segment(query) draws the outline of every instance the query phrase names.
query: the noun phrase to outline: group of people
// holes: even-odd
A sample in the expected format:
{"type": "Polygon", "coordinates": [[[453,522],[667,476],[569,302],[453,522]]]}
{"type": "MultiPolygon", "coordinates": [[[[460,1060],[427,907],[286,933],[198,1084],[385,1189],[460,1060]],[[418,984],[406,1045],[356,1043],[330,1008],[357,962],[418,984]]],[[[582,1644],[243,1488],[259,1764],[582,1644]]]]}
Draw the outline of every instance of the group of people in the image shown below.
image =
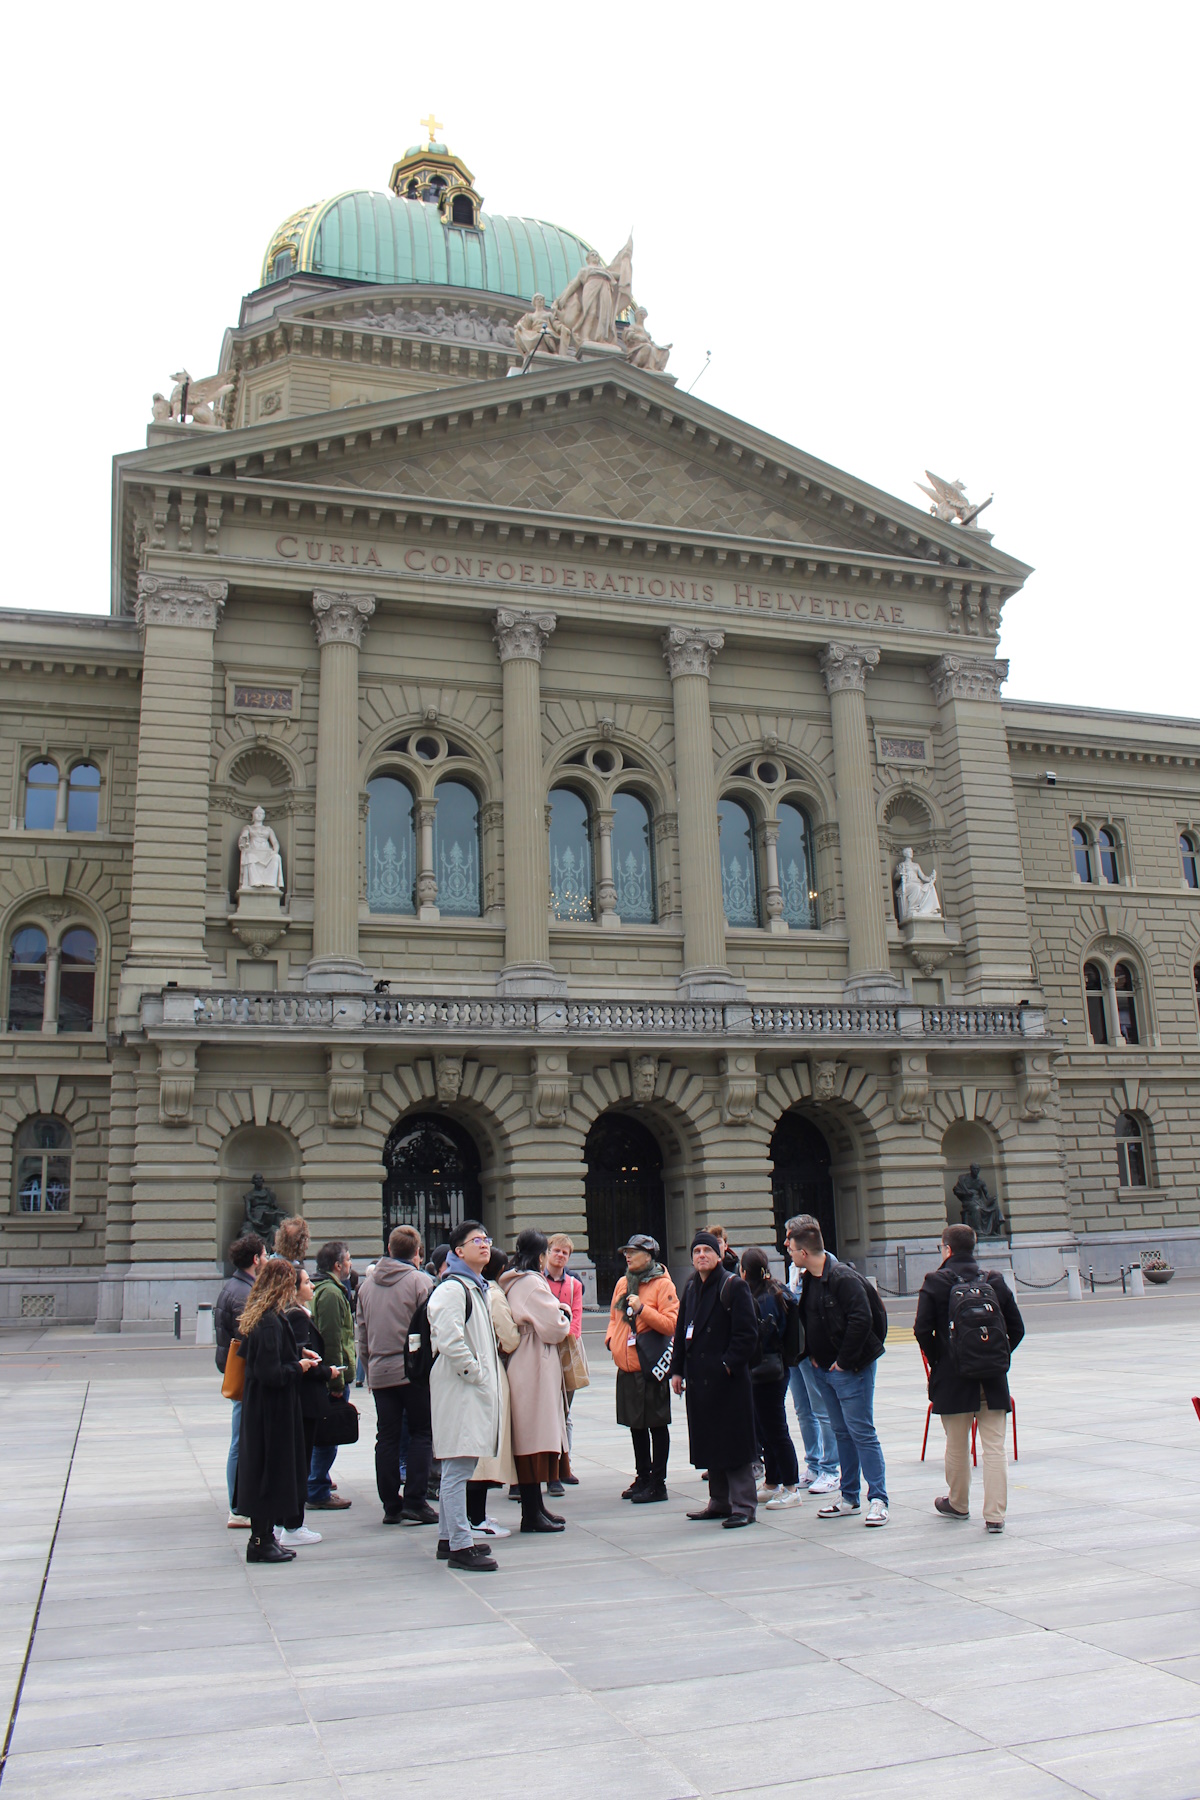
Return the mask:
{"type": "MultiPolygon", "coordinates": [[[[495,1570],[491,1541],[511,1534],[486,1508],[494,1489],[519,1499],[522,1533],[561,1533],[566,1521],[545,1503],[578,1481],[570,1467],[572,1371],[582,1364],[582,1283],[570,1273],[571,1239],[525,1229],[507,1258],[477,1220],[462,1221],[425,1267],[417,1229],[401,1225],[355,1290],[347,1245],[332,1241],[317,1252],[317,1282],[306,1274],[307,1230],[298,1218],[280,1225],[273,1255],[250,1233],[231,1248],[235,1271],[216,1308],[219,1367],[234,1353],[244,1358],[244,1391],[235,1400],[228,1470],[231,1526],[249,1526],[248,1562],[282,1562],[320,1537],[305,1524],[305,1508],[345,1509],[331,1475],[356,1367],[376,1402],[375,1479],[386,1525],[438,1525],[438,1558],[461,1570],[495,1570]]],[[[621,1497],[637,1505],[666,1501],[672,1394],[685,1399],[690,1461],[707,1482],[707,1502],[686,1517],[734,1529],[755,1523],[758,1505],[775,1512],[799,1506],[806,1490],[822,1498],[821,1520],[861,1514],[870,1528],[889,1522],[886,1466],[874,1419],[875,1369],[885,1349],[887,1314],[875,1288],[826,1248],[818,1220],[803,1213],[787,1221],[788,1281],[780,1283],[763,1248],[749,1247],[738,1259],[720,1225],[696,1232],[691,1248],[692,1275],[680,1297],[654,1237],[635,1234],[622,1248],[626,1269],[612,1296],[605,1341],[616,1368],[616,1419],[631,1435],[635,1474],[621,1497]],[[803,1448],[803,1470],[787,1421],[789,1393],[803,1448]]],[[[968,1518],[972,1422],[984,1453],[984,1520],[989,1533],[1005,1528],[1007,1360],[1025,1332],[1015,1300],[1001,1276],[978,1269],[973,1229],[956,1224],[943,1232],[941,1266],[923,1283],[913,1331],[930,1365],[929,1398],[945,1424],[947,1493],[934,1503],[944,1519],[968,1518]]]]}

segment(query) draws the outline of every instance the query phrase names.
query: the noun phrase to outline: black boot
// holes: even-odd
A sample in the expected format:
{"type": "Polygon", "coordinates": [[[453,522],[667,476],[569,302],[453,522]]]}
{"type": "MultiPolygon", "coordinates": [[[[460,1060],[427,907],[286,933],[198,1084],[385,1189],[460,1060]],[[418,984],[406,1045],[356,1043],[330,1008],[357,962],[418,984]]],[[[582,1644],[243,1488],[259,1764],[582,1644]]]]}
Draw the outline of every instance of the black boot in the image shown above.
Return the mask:
{"type": "Polygon", "coordinates": [[[541,1533],[558,1532],[564,1529],[564,1521],[546,1513],[544,1509],[540,1483],[521,1484],[520,1490],[521,1512],[521,1533],[541,1533]]]}
{"type": "Polygon", "coordinates": [[[639,1470],[636,1474],[633,1483],[623,1491],[621,1496],[623,1500],[636,1501],[641,1494],[651,1485],[651,1475],[649,1470],[639,1470]]]}
{"type": "Polygon", "coordinates": [[[634,1504],[643,1504],[661,1501],[666,1501],[669,1497],[665,1482],[660,1478],[651,1478],[646,1486],[631,1496],[634,1504]]]}
{"type": "Polygon", "coordinates": [[[260,1538],[252,1535],[247,1545],[246,1558],[247,1563],[284,1563],[295,1559],[296,1552],[280,1545],[272,1536],[260,1538]]]}

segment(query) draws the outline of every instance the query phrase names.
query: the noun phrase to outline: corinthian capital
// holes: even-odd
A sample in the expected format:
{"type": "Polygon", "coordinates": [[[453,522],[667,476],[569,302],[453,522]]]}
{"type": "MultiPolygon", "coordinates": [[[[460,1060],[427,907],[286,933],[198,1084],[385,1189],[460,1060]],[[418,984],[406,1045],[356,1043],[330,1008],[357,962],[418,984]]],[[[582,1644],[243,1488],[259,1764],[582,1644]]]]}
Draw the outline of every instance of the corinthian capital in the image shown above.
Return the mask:
{"type": "Polygon", "coordinates": [[[136,620],[139,631],[144,632],[147,625],[187,626],[200,629],[215,630],[227,597],[228,583],[224,580],[207,580],[142,573],[139,577],[136,604],[136,620]]]}
{"type": "Polygon", "coordinates": [[[367,624],[375,609],[374,596],[334,591],[318,590],[313,593],[314,626],[319,647],[336,642],[353,644],[356,648],[361,647],[367,624]]]}
{"type": "Polygon", "coordinates": [[[680,627],[672,627],[663,634],[663,655],[672,681],[683,675],[709,676],[713,657],[723,649],[725,639],[723,632],[708,632],[680,627]]]}
{"type": "Polygon", "coordinates": [[[876,648],[833,642],[820,652],[818,659],[828,695],[843,691],[865,691],[866,675],[878,665],[881,656],[876,648]]]}
{"type": "Polygon", "coordinates": [[[556,616],[549,612],[516,611],[508,609],[499,609],[495,615],[494,636],[501,664],[513,659],[535,660],[540,664],[547,639],[556,627],[556,616]]]}
{"type": "Polygon", "coordinates": [[[939,706],[952,699],[997,700],[1003,683],[1008,677],[1009,665],[1007,659],[946,655],[929,665],[928,673],[936,702],[939,706]]]}

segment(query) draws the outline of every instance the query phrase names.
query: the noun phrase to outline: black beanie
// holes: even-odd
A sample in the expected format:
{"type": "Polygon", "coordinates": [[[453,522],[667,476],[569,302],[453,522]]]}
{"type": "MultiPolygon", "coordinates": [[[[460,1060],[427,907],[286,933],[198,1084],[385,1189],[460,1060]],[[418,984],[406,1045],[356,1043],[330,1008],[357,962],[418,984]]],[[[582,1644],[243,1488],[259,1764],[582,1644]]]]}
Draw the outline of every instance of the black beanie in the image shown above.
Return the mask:
{"type": "Polygon", "coordinates": [[[720,1258],[724,1255],[724,1245],[714,1234],[703,1230],[695,1232],[690,1250],[694,1251],[698,1247],[704,1247],[710,1249],[720,1258]]]}

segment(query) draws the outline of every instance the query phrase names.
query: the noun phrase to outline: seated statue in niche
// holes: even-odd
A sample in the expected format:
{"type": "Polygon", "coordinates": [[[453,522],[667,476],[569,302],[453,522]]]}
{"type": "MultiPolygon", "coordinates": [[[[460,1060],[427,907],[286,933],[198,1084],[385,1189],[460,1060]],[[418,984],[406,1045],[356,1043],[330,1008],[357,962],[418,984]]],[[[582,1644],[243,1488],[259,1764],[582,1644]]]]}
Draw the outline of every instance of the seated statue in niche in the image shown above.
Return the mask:
{"type": "Polygon", "coordinates": [[[266,1183],[261,1173],[255,1173],[252,1177],[252,1187],[243,1195],[244,1217],[238,1236],[251,1232],[257,1234],[269,1248],[273,1243],[276,1230],[288,1215],[278,1204],[275,1193],[266,1183]]]}
{"type": "Polygon", "coordinates": [[[980,1240],[1004,1236],[1004,1222],[998,1202],[991,1194],[980,1173],[980,1164],[972,1163],[968,1172],[958,1178],[953,1189],[954,1197],[959,1201],[962,1211],[962,1222],[972,1228],[980,1240]]]}
{"type": "Polygon", "coordinates": [[[237,839],[240,855],[239,892],[267,890],[282,893],[284,885],[280,845],[274,832],[265,822],[265,811],[260,805],[253,809],[251,823],[244,828],[237,839]]]}
{"type": "Polygon", "coordinates": [[[897,921],[902,925],[916,918],[942,918],[942,910],[936,887],[937,870],[927,877],[915,861],[912,847],[905,847],[896,866],[893,880],[897,921]]]}

